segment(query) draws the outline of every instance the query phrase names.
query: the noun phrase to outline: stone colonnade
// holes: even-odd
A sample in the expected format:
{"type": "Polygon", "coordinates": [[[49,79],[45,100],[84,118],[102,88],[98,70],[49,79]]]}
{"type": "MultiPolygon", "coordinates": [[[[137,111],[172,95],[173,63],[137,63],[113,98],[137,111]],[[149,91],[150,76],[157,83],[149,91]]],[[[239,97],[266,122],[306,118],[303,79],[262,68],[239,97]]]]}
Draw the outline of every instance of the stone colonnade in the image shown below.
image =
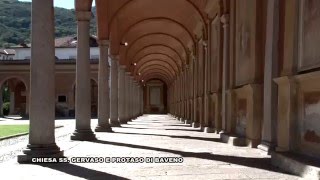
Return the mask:
{"type": "MultiPolygon", "coordinates": [[[[54,9],[52,0],[33,0],[32,5],[32,28],[31,69],[30,74],[31,78],[30,93],[30,130],[29,143],[21,155],[18,156],[18,162],[23,163],[31,162],[31,157],[59,157],[63,156],[63,151],[56,145],[54,133],[55,109],[55,62],[54,39],[54,9]]],[[[112,132],[111,127],[119,127],[123,124],[142,115],[142,88],[126,70],[124,66],[119,65],[119,56],[109,54],[109,41],[106,39],[99,39],[100,55],[98,81],[98,124],[94,131],[99,132],[112,132]]],[[[77,11],[76,13],[78,28],[77,58],[76,65],[76,125],[75,130],[71,137],[72,140],[87,141],[93,141],[97,139],[91,128],[91,113],[90,62],[89,36],[91,13],[90,11],[77,11]]]]}
{"type": "Polygon", "coordinates": [[[254,147],[261,146],[272,147],[276,141],[275,125],[277,102],[276,84],[273,81],[278,71],[277,64],[277,46],[275,45],[278,40],[279,13],[279,9],[275,8],[274,1],[258,2],[248,2],[245,6],[255,7],[250,12],[247,18],[240,2],[235,1],[231,1],[227,6],[220,4],[222,8],[213,8],[207,10],[209,17],[206,23],[208,35],[201,34],[197,34],[197,43],[190,51],[188,56],[189,62],[185,64],[179,74],[169,86],[168,94],[169,113],[181,121],[190,124],[195,128],[201,128],[204,132],[211,133],[220,133],[222,137],[227,136],[236,136],[243,140],[244,144],[254,147]],[[253,16],[257,18],[249,18],[253,16]]]}

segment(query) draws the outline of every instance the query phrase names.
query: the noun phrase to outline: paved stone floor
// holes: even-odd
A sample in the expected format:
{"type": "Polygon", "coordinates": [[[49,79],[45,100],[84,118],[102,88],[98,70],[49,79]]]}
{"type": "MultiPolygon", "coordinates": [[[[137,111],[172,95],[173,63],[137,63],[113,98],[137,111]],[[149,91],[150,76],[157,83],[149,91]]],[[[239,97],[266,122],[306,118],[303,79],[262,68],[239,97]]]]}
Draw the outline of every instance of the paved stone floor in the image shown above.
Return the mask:
{"type": "MultiPolygon", "coordinates": [[[[27,136],[17,138],[0,142],[0,171],[1,175],[0,179],[109,179],[209,179],[299,179],[298,177],[286,174],[271,166],[269,156],[265,155],[261,150],[244,147],[234,147],[220,142],[218,134],[207,134],[183,124],[169,116],[163,115],[146,115],[126,124],[119,128],[114,128],[115,133],[97,133],[98,141],[94,142],[79,142],[70,140],[70,135],[74,128],[74,120],[59,121],[57,124],[63,124],[64,128],[56,129],[56,135],[57,143],[65,152],[65,156],[69,158],[74,157],[184,157],[183,163],[138,163],[134,164],[128,163],[81,163],[55,164],[21,165],[16,162],[16,154],[27,145],[27,136]]],[[[92,128],[96,125],[97,121],[93,119],[92,128]]]]}

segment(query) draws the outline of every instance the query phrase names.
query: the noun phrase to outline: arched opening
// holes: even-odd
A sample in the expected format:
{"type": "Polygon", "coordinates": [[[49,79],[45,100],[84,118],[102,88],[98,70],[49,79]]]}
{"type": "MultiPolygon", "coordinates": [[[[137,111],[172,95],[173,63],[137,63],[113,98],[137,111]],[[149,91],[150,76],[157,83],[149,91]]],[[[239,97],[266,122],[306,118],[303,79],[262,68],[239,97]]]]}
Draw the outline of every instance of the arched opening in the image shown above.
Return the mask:
{"type": "Polygon", "coordinates": [[[6,80],[1,84],[0,85],[0,98],[1,96],[0,103],[0,115],[5,116],[26,116],[28,111],[27,110],[28,107],[27,102],[27,89],[25,83],[21,80],[17,78],[11,78],[6,80]]]}
{"type": "Polygon", "coordinates": [[[149,79],[144,86],[144,113],[149,114],[166,114],[167,112],[167,85],[162,80],[158,79],[149,79]]]}
{"type": "Polygon", "coordinates": [[[92,117],[97,117],[98,111],[98,85],[96,81],[92,79],[91,80],[91,111],[92,117]]]}

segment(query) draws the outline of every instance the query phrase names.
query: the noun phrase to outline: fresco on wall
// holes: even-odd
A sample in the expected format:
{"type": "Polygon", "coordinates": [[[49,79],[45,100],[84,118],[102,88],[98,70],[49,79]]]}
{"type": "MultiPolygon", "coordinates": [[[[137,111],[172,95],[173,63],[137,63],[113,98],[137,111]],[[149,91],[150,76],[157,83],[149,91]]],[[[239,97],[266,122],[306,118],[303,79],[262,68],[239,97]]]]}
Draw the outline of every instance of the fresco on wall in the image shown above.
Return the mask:
{"type": "Polygon", "coordinates": [[[245,24],[241,24],[239,31],[239,44],[240,42],[239,48],[240,46],[240,52],[242,56],[246,58],[250,58],[250,40],[249,31],[246,25],[245,24]]]}
{"type": "Polygon", "coordinates": [[[247,100],[245,99],[240,99],[238,100],[237,109],[237,117],[236,132],[237,134],[242,136],[246,136],[246,132],[247,114],[247,100]]]}
{"type": "Polygon", "coordinates": [[[320,144],[320,92],[313,92],[311,93],[306,93],[304,97],[304,111],[305,109],[304,115],[303,126],[302,131],[304,140],[311,143],[315,143],[320,144]]]}
{"type": "Polygon", "coordinates": [[[308,69],[320,66],[320,52],[318,46],[320,43],[320,1],[318,0],[304,0],[303,19],[303,30],[302,34],[303,38],[302,43],[303,47],[302,52],[303,50],[303,56],[301,60],[300,58],[300,63],[302,67],[302,68],[306,68],[308,69]]]}

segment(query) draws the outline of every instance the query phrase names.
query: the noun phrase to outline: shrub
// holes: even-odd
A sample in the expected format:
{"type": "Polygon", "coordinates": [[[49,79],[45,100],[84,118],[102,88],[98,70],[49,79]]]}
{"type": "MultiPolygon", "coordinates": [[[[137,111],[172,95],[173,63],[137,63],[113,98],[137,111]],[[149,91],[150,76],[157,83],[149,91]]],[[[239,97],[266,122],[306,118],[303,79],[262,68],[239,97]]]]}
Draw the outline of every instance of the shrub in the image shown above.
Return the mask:
{"type": "Polygon", "coordinates": [[[10,110],[10,102],[5,102],[7,103],[3,103],[3,108],[2,109],[3,115],[8,115],[10,110]]]}

